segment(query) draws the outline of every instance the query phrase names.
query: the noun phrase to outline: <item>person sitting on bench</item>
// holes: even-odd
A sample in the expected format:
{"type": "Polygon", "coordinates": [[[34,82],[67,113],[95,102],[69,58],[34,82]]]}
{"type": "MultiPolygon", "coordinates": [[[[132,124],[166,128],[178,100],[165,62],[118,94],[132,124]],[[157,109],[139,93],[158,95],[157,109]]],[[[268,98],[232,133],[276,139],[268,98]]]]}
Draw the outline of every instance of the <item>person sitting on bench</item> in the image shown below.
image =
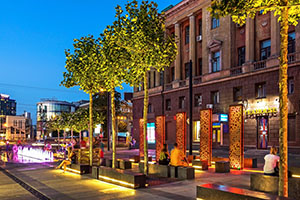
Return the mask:
{"type": "Polygon", "coordinates": [[[163,148],[160,153],[159,164],[162,165],[168,165],[170,161],[170,156],[169,156],[167,144],[165,144],[164,143],[163,148]]]}
{"type": "Polygon", "coordinates": [[[281,157],[277,156],[277,148],[273,146],[270,150],[270,154],[267,154],[264,158],[265,162],[264,167],[264,174],[267,175],[274,176],[278,176],[278,163],[280,158],[281,157]]]}
{"type": "Polygon", "coordinates": [[[177,143],[174,144],[174,148],[171,152],[171,160],[170,164],[173,166],[188,166],[188,162],[186,158],[185,157],[185,156],[182,151],[179,150],[178,145],[177,143]]]}
{"type": "Polygon", "coordinates": [[[76,158],[75,153],[73,152],[71,147],[69,147],[68,150],[68,156],[66,160],[63,160],[57,168],[58,169],[60,169],[63,165],[64,167],[64,172],[66,171],[66,167],[72,163],[73,163],[75,159],[73,158],[76,158]]]}

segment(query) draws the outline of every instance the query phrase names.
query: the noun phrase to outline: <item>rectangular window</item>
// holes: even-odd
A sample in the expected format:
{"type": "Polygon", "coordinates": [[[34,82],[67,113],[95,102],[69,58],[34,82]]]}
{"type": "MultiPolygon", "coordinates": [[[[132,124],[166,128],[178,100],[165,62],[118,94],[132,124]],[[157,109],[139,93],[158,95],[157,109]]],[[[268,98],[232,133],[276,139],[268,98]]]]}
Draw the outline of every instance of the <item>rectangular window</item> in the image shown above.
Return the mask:
{"type": "Polygon", "coordinates": [[[219,27],[220,24],[219,19],[212,17],[211,24],[211,29],[215,29],[215,28],[219,27]]]}
{"type": "Polygon", "coordinates": [[[242,66],[245,62],[245,46],[238,48],[238,66],[242,66]]]}
{"type": "Polygon", "coordinates": [[[196,107],[200,107],[202,104],[202,94],[195,94],[194,99],[194,106],[196,107]]]}
{"type": "Polygon", "coordinates": [[[266,96],[266,84],[264,81],[263,83],[259,83],[255,84],[255,88],[256,98],[265,98],[266,96]]]}
{"type": "Polygon", "coordinates": [[[296,141],[296,117],[292,115],[290,116],[288,116],[288,141],[296,141]]]}
{"type": "Polygon", "coordinates": [[[216,51],[218,52],[213,52],[212,55],[212,72],[216,72],[220,71],[220,51],[216,51]]]}
{"type": "Polygon", "coordinates": [[[148,72],[148,88],[151,88],[151,72],[148,72]]]}
{"type": "Polygon", "coordinates": [[[172,67],[171,70],[171,81],[174,81],[175,79],[175,67],[172,67]]]}
{"type": "Polygon", "coordinates": [[[14,126],[17,127],[17,120],[14,120],[13,123],[14,126]]]}
{"type": "Polygon", "coordinates": [[[170,111],[171,109],[171,99],[166,99],[166,111],[170,111]]]}
{"type": "Polygon", "coordinates": [[[238,101],[242,101],[242,87],[234,87],[233,90],[233,99],[235,102],[238,101]]]}
{"type": "Polygon", "coordinates": [[[199,36],[203,35],[202,34],[202,19],[199,19],[198,22],[198,27],[199,31],[198,29],[199,33],[199,36]]]}
{"type": "Polygon", "coordinates": [[[189,76],[189,63],[185,63],[185,78],[188,78],[189,76]]]}
{"type": "Polygon", "coordinates": [[[148,104],[148,113],[152,113],[152,104],[148,104]]]}
{"type": "Polygon", "coordinates": [[[202,58],[199,58],[198,61],[198,75],[201,76],[202,74],[202,58]]]}
{"type": "Polygon", "coordinates": [[[180,98],[179,96],[179,109],[184,109],[185,107],[185,96],[181,96],[180,98]]]}
{"type": "Polygon", "coordinates": [[[288,35],[288,53],[294,53],[295,51],[295,32],[290,32],[288,35]]]}
{"type": "Polygon", "coordinates": [[[219,91],[215,91],[211,92],[211,100],[212,104],[219,104],[219,91]]]}
{"type": "Polygon", "coordinates": [[[153,87],[156,87],[156,71],[153,71],[153,87]]]}
{"type": "Polygon", "coordinates": [[[190,31],[189,26],[186,26],[185,29],[185,44],[188,44],[189,42],[189,37],[190,39],[189,33],[190,35],[189,31],[190,33],[189,29],[190,31]]]}
{"type": "Polygon", "coordinates": [[[164,79],[164,71],[161,71],[160,74],[160,86],[164,84],[164,81],[163,83],[164,79]]]}
{"type": "Polygon", "coordinates": [[[260,44],[260,59],[262,60],[266,60],[269,56],[270,58],[271,50],[271,41],[269,38],[268,40],[262,41],[260,44]]]}
{"type": "Polygon", "coordinates": [[[294,92],[294,81],[293,77],[289,77],[291,78],[288,78],[288,94],[293,94],[294,92]]]}
{"type": "Polygon", "coordinates": [[[193,121],[193,130],[194,128],[193,133],[193,142],[200,142],[200,121],[193,121]]]}

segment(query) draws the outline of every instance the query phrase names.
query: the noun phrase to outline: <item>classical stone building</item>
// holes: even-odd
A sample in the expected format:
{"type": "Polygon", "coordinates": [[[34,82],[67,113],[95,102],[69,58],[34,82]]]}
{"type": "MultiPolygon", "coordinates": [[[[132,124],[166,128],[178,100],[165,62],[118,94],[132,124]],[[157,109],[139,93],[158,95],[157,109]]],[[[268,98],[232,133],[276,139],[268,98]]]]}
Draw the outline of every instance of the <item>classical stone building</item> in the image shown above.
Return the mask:
{"type": "MultiPolygon", "coordinates": [[[[229,146],[228,119],[228,110],[230,105],[243,103],[245,112],[244,131],[244,137],[245,147],[266,148],[272,145],[278,145],[279,121],[279,90],[278,86],[279,74],[279,63],[278,58],[280,51],[280,25],[272,13],[263,14],[258,12],[255,19],[249,19],[243,27],[233,23],[230,16],[218,19],[213,19],[207,9],[211,1],[201,0],[184,0],[178,4],[165,11],[167,35],[174,35],[178,46],[178,54],[174,63],[162,73],[151,71],[149,75],[149,95],[148,120],[149,124],[155,122],[155,116],[165,116],[165,137],[166,143],[171,144],[175,142],[176,122],[176,114],[182,112],[189,116],[189,61],[192,60],[192,79],[193,95],[192,99],[193,111],[193,145],[199,145],[200,109],[213,108],[213,147],[229,146]]],[[[289,63],[288,76],[288,97],[289,101],[288,108],[288,141],[290,147],[300,147],[300,121],[299,112],[300,92],[299,88],[300,82],[300,26],[290,26],[289,30],[288,59],[289,63]]],[[[139,140],[139,121],[143,115],[143,86],[134,89],[133,106],[133,136],[139,140]]],[[[186,131],[188,136],[190,132],[188,127],[186,131]]]]}

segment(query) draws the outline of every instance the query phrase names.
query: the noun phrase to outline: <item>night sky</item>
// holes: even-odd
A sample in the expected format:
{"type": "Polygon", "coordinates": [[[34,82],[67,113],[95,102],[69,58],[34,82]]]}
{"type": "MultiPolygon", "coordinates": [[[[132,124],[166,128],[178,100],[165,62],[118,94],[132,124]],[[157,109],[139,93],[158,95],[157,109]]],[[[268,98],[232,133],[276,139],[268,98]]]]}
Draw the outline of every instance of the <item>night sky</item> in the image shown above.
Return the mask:
{"type": "MultiPolygon", "coordinates": [[[[27,0],[16,0],[14,1],[1,1],[0,6],[0,67],[1,71],[0,86],[0,93],[8,94],[13,99],[17,100],[17,114],[22,114],[25,110],[31,112],[34,124],[36,120],[36,104],[42,98],[54,98],[59,100],[76,101],[83,99],[88,99],[88,95],[76,88],[67,89],[59,85],[63,78],[62,74],[64,70],[65,60],[64,50],[72,48],[73,39],[90,34],[96,37],[102,32],[106,25],[111,24],[114,19],[115,12],[114,7],[118,4],[123,5],[128,1],[116,0],[107,1],[99,0],[27,0]]],[[[161,10],[172,4],[174,5],[181,0],[156,0],[161,10]]],[[[133,91],[131,87],[125,85],[123,92],[133,91]]]]}

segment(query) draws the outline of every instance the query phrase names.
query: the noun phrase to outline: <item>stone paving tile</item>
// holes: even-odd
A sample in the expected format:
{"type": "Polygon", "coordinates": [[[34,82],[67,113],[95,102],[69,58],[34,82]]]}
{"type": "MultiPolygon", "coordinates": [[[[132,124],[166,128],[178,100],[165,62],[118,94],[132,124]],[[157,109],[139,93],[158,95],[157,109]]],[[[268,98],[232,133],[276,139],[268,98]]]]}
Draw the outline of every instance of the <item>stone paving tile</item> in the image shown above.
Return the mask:
{"type": "Polygon", "coordinates": [[[3,200],[19,200],[38,199],[25,189],[24,188],[1,172],[0,173],[0,199],[3,200]]]}

